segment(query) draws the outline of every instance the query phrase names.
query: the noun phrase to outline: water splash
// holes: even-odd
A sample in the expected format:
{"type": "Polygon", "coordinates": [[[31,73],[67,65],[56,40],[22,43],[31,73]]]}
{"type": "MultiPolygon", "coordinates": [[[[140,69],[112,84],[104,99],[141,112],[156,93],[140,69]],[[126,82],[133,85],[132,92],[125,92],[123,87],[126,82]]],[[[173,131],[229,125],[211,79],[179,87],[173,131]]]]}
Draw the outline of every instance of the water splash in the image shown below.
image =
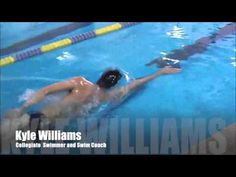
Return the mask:
{"type": "Polygon", "coordinates": [[[179,27],[177,26],[179,25],[175,25],[171,31],[165,33],[169,36],[169,37],[179,39],[184,39],[187,35],[185,33],[183,28],[179,27]]]}
{"type": "Polygon", "coordinates": [[[32,89],[28,89],[28,87],[23,94],[18,97],[18,102],[22,102],[28,100],[36,91],[32,89]]]}
{"type": "Polygon", "coordinates": [[[133,80],[135,80],[135,78],[130,75],[130,73],[122,69],[120,69],[122,72],[125,78],[126,82],[127,83],[128,83],[133,80]]]}
{"type": "Polygon", "coordinates": [[[176,64],[180,62],[180,61],[176,59],[166,58],[168,57],[163,57],[162,60],[170,61],[174,63],[172,64],[176,64]]]}
{"type": "Polygon", "coordinates": [[[67,60],[65,61],[70,60],[75,60],[76,57],[70,53],[68,52],[64,52],[59,56],[55,58],[60,61],[64,61],[67,60]]]}
{"type": "Polygon", "coordinates": [[[231,64],[235,67],[236,67],[236,62],[232,62],[231,64]]]}
{"type": "Polygon", "coordinates": [[[160,52],[160,54],[165,56],[169,53],[164,52],[160,52]]]}
{"type": "MultiPolygon", "coordinates": [[[[235,68],[236,66],[236,62],[231,62],[231,63],[235,68]]],[[[236,59],[235,55],[234,57],[230,57],[231,60],[236,60],[236,59]]],[[[234,52],[236,52],[236,49],[233,49],[234,52]]]]}

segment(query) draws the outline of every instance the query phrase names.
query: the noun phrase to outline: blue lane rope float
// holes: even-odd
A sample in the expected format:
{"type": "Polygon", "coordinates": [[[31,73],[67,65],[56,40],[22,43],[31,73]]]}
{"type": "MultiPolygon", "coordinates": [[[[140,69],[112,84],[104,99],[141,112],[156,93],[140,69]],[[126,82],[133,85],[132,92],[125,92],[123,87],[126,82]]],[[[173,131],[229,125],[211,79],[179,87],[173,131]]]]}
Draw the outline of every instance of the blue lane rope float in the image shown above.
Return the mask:
{"type": "Polygon", "coordinates": [[[57,41],[47,44],[37,48],[27,50],[23,52],[17,54],[13,56],[8,56],[4,58],[0,59],[0,67],[2,67],[16,62],[21,61],[25,59],[30,58],[34,56],[42,54],[53,50],[64,47],[70,45],[86,40],[109,33],[128,27],[138,24],[137,22],[120,22],[122,23],[117,23],[100,28],[93,31],[87,32],[74,36],[70,37],[57,41]]]}

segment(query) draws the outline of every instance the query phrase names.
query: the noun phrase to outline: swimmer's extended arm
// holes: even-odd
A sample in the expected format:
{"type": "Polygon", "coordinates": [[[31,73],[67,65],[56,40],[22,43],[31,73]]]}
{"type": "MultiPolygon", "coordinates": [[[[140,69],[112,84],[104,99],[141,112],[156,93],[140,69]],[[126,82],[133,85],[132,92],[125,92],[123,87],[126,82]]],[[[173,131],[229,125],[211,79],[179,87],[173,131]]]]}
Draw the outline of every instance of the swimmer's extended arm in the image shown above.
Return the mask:
{"type": "Polygon", "coordinates": [[[171,74],[175,73],[180,72],[180,69],[168,67],[166,67],[157,72],[148,76],[133,81],[129,84],[118,89],[116,89],[112,91],[108,94],[108,96],[107,100],[115,99],[124,97],[126,95],[130,92],[144,85],[150,81],[158,77],[159,76],[166,74],[171,74]]]}
{"type": "Polygon", "coordinates": [[[59,82],[45,87],[36,92],[31,98],[27,100],[19,110],[22,113],[28,108],[33,105],[39,102],[44,99],[47,95],[62,91],[64,91],[72,89],[78,85],[82,78],[83,77],[77,77],[63,82],[59,82]]]}

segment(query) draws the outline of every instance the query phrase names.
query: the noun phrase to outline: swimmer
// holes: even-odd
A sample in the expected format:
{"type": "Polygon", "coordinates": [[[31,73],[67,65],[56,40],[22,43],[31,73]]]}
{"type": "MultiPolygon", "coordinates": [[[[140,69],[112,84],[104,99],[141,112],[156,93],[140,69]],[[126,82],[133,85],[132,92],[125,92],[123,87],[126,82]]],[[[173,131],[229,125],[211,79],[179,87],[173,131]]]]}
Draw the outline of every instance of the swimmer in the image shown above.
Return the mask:
{"type": "Polygon", "coordinates": [[[39,90],[28,99],[20,108],[12,110],[8,113],[6,117],[12,118],[13,117],[17,119],[26,114],[29,114],[29,119],[38,118],[46,118],[50,121],[55,120],[55,118],[68,117],[72,114],[78,116],[82,116],[84,112],[88,112],[89,110],[102,104],[108,102],[116,101],[121,99],[131,92],[144,85],[154,79],[162,75],[176,73],[180,72],[180,69],[174,68],[168,66],[163,68],[157,72],[148,76],[131,81],[129,84],[111,89],[113,87],[118,83],[122,76],[121,72],[117,69],[113,69],[105,71],[95,84],[82,77],[75,77],[68,80],[62,82],[58,82],[47,86],[39,90]],[[54,94],[65,90],[67,94],[62,98],[60,102],[55,104],[47,105],[38,112],[31,113],[27,113],[28,109],[32,106],[38,103],[43,100],[46,96],[54,94]]]}

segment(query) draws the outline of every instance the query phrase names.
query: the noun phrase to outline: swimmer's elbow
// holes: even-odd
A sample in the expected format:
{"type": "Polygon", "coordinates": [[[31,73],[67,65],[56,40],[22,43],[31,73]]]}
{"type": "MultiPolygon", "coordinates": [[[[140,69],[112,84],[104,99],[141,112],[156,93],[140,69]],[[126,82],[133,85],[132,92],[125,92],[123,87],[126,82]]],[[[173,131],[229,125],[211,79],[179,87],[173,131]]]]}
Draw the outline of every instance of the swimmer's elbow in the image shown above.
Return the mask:
{"type": "Polygon", "coordinates": [[[40,89],[38,92],[39,93],[42,95],[46,96],[47,95],[51,93],[53,91],[49,89],[45,87],[45,88],[40,89]]]}
{"type": "Polygon", "coordinates": [[[52,85],[50,85],[42,88],[37,91],[37,94],[44,95],[45,96],[53,92],[54,92],[55,88],[54,84],[52,85]]]}
{"type": "Polygon", "coordinates": [[[44,88],[43,88],[39,90],[38,91],[37,93],[43,97],[44,97],[55,92],[53,89],[50,89],[46,87],[44,88]]]}

